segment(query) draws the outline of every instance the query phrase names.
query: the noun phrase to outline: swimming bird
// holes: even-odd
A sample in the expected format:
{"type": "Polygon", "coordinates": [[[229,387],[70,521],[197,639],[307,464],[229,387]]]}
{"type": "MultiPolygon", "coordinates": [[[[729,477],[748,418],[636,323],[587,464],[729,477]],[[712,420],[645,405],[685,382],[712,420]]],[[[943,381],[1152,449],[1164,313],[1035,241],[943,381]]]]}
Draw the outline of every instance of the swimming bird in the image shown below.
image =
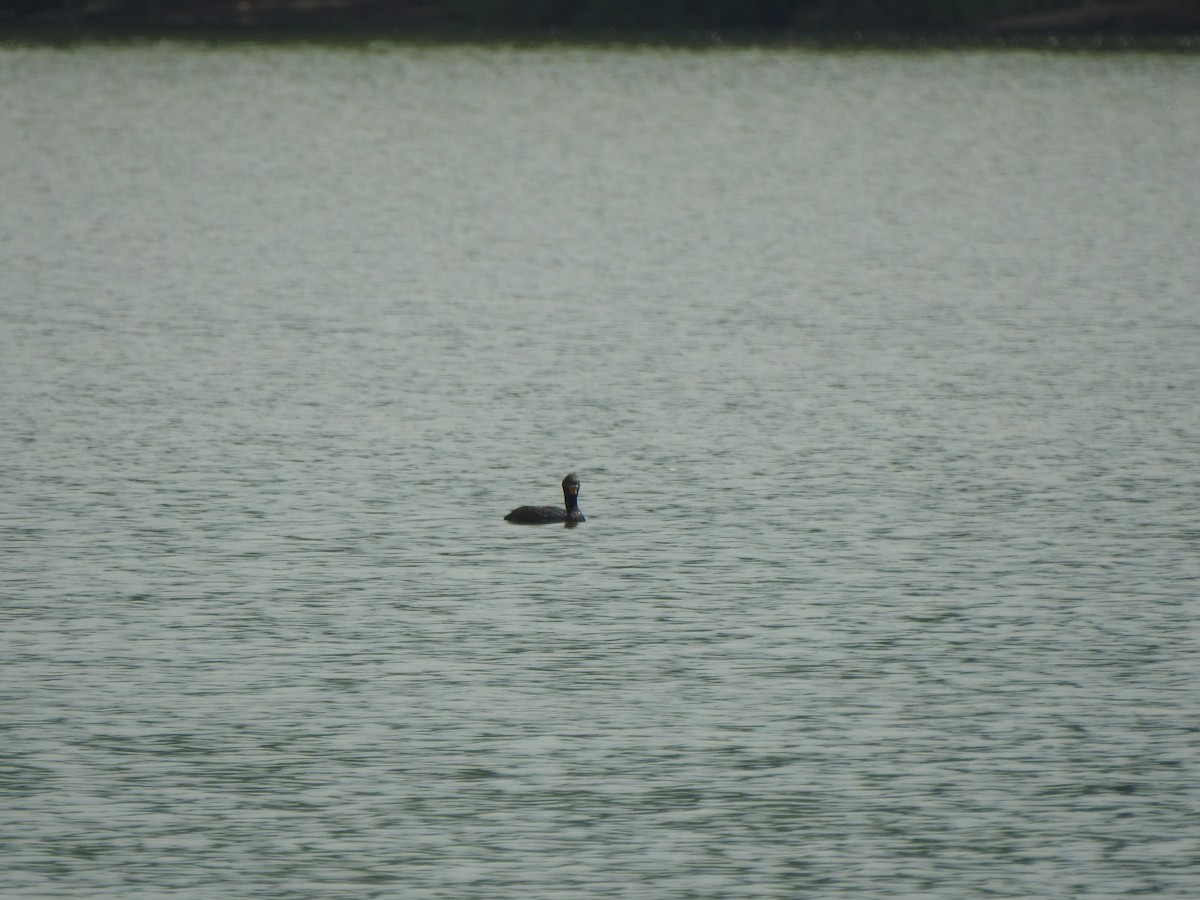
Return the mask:
{"type": "Polygon", "coordinates": [[[580,488],[580,480],[576,474],[570,473],[563,479],[562,486],[564,497],[565,509],[553,506],[520,506],[505,516],[505,521],[517,524],[535,524],[566,523],[569,528],[577,524],[586,521],[578,506],[578,496],[580,488]]]}

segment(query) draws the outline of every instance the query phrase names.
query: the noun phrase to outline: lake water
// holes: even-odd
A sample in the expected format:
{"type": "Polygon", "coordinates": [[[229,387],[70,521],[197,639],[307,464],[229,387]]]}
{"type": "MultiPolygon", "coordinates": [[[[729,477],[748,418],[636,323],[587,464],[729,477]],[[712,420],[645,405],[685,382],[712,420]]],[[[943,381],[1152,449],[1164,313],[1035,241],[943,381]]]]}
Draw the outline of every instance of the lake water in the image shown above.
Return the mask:
{"type": "Polygon", "coordinates": [[[437,47],[128,45],[0,49],[0,495],[1,895],[15,898],[1190,897],[1200,883],[1200,523],[1200,57],[1193,55],[437,47]],[[514,505],[556,503],[567,471],[580,473],[585,526],[528,528],[501,521],[514,505]]]}

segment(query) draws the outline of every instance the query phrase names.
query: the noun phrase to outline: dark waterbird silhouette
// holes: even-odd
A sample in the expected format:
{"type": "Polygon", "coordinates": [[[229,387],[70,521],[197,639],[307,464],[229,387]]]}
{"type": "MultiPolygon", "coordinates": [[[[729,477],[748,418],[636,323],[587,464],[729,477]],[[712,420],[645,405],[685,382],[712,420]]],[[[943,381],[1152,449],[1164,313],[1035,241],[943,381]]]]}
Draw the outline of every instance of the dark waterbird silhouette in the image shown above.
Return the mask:
{"type": "Polygon", "coordinates": [[[566,476],[562,483],[565,508],[550,506],[520,506],[505,516],[505,521],[517,524],[540,524],[563,523],[572,528],[579,523],[586,521],[579,508],[578,499],[580,480],[576,474],[572,473],[566,476]]]}

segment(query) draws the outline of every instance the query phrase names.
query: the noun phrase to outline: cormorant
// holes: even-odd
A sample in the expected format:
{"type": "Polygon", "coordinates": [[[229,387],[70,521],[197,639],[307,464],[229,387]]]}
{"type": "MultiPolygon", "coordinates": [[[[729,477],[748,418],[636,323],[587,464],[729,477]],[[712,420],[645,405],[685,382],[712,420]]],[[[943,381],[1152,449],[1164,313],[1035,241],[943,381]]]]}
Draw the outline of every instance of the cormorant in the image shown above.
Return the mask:
{"type": "Polygon", "coordinates": [[[562,483],[564,497],[565,509],[553,506],[520,506],[505,516],[505,521],[517,524],[535,524],[566,523],[569,528],[586,520],[578,506],[578,496],[580,488],[580,480],[576,474],[572,473],[566,476],[562,483]]]}

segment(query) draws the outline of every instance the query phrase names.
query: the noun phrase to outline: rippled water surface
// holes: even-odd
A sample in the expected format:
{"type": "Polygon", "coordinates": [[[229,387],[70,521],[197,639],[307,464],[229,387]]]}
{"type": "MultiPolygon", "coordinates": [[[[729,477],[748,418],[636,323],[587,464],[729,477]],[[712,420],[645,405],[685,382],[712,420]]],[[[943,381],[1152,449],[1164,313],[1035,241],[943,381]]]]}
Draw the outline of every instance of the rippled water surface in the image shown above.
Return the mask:
{"type": "Polygon", "coordinates": [[[1,826],[4,897],[799,897],[1192,896],[1200,883],[1197,636],[1200,535],[1199,59],[1187,56],[437,48],[193,47],[0,48],[0,411],[1,826]],[[587,524],[572,530],[505,525],[513,505],[556,502],[565,473],[579,472],[587,524]]]}

